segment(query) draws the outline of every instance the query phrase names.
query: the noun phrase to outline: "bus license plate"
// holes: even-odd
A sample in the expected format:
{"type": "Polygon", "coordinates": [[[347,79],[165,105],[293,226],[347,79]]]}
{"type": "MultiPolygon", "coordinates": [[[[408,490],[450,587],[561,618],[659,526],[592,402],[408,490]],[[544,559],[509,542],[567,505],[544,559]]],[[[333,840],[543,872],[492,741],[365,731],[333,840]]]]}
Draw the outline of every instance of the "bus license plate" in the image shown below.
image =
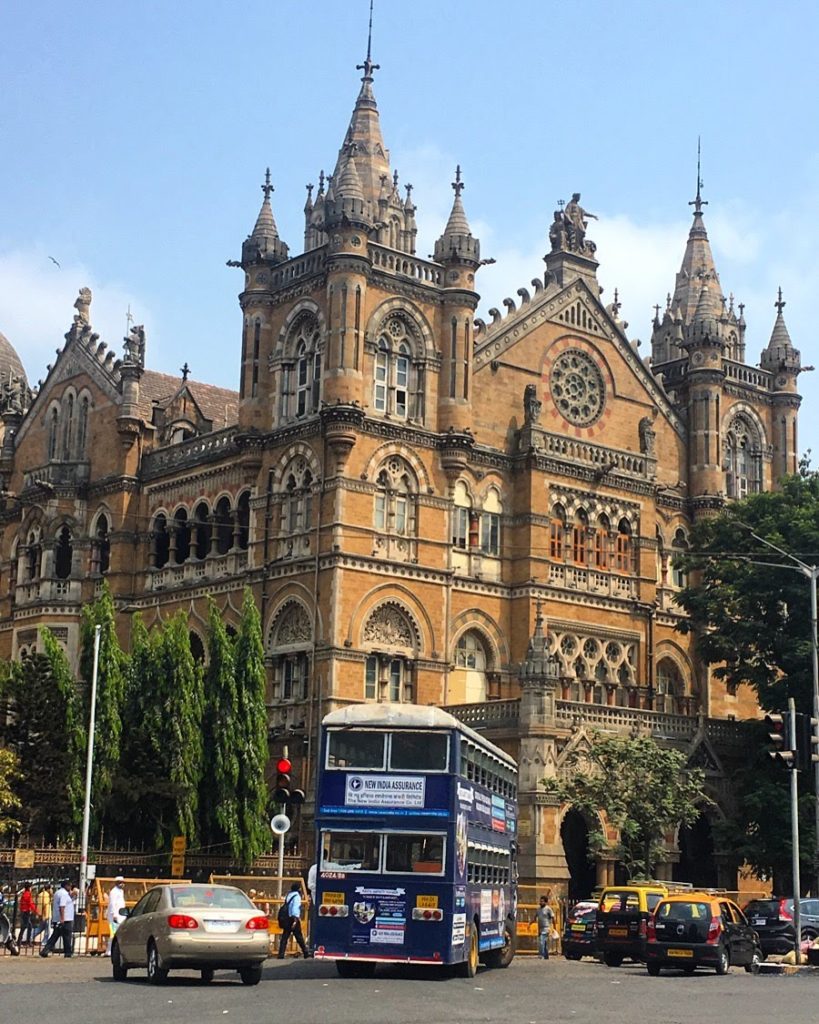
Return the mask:
{"type": "Polygon", "coordinates": [[[693,951],[685,949],[670,949],[666,952],[669,957],[684,958],[693,958],[693,951]]]}
{"type": "Polygon", "coordinates": [[[586,928],[585,924],[571,924],[571,932],[585,932],[586,928]]]}
{"type": "Polygon", "coordinates": [[[628,934],[628,929],[625,927],[613,927],[609,929],[609,935],[615,937],[626,937],[628,934]]]}
{"type": "Polygon", "coordinates": [[[343,905],[344,903],[344,894],[340,892],[326,892],[322,894],[322,904],[343,905]]]}
{"type": "Polygon", "coordinates": [[[439,900],[437,896],[431,895],[418,895],[417,897],[416,906],[420,909],[438,909],[439,900]]]}

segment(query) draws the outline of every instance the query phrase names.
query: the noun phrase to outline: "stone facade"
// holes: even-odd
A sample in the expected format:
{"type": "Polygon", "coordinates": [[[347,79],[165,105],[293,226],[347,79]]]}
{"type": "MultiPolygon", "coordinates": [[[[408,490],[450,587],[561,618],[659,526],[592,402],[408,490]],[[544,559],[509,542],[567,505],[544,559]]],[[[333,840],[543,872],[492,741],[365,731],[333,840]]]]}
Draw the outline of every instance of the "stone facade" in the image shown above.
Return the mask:
{"type": "MultiPolygon", "coordinates": [[[[38,625],[54,628],[76,665],[80,610],[108,578],[120,613],[121,640],[128,646],[130,613],[139,609],[149,625],[182,607],[198,651],[205,635],[207,594],[236,622],[244,586],[252,587],[261,611],[269,667],[271,750],[288,743],[302,787],[310,792],[318,725],[323,715],[346,701],[407,701],[445,705],[485,729],[521,760],[522,875],[559,884],[568,876],[559,830],[566,808],[551,807],[539,783],[593,728],[648,729],[708,760],[712,792],[723,807],[730,797],[719,757],[731,755],[731,720],[757,713],[750,693],[729,693],[697,660],[691,639],[676,633],[674,552],[685,548],[690,524],[732,496],[775,486],[778,476],[796,470],[799,355],[790,344],[780,304],[773,335],[758,367],[746,363],[743,308],[723,298],[705,230],[700,194],[675,291],[655,321],[651,359],[640,358],[614,303],[602,304],[595,250],[579,195],[553,215],[544,269],[487,323],[475,317],[481,245],[469,230],[458,169],[452,213],[430,259],[415,254],[415,206],[410,185],[401,196],[381,134],[370,59],[333,174],[308,189],[303,253],[292,257],[275,224],[268,173],[259,217],[235,264],[243,275],[239,393],[146,369],[146,332],[134,327],[118,359],[93,332],[92,296],[85,288],[62,350],[33,395],[20,384],[2,402],[0,656],[17,657],[36,646],[38,625]],[[523,672],[532,641],[558,666],[546,684],[523,672]],[[542,601],[547,625],[535,622],[542,601]]],[[[600,862],[598,878],[609,878],[613,865],[600,862]]],[[[309,834],[310,801],[301,826],[309,834]]]]}

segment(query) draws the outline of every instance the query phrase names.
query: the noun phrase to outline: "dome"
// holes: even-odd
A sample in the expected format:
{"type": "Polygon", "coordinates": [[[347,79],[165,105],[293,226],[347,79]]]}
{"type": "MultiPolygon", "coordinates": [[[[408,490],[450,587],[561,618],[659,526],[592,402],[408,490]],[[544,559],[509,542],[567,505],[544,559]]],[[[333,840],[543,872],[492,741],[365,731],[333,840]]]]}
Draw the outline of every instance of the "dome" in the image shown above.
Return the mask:
{"type": "Polygon", "coordinates": [[[15,349],[4,335],[0,332],[0,382],[7,381],[10,376],[22,378],[28,387],[26,374],[22,363],[15,349]]]}

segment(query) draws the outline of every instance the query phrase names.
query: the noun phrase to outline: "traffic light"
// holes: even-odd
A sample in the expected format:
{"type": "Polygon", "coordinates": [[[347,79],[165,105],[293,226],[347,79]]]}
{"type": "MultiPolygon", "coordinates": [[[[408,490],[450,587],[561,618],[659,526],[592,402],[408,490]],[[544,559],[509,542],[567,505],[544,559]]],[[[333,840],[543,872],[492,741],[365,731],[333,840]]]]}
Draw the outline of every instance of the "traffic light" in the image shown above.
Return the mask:
{"type": "Polygon", "coordinates": [[[795,752],[789,749],[790,725],[790,714],[787,712],[783,714],[770,713],[765,716],[765,724],[768,731],[768,736],[772,749],[768,752],[770,757],[778,764],[790,769],[795,768],[795,752]]]}
{"type": "Polygon", "coordinates": [[[287,757],[282,756],[277,761],[276,767],[277,775],[273,796],[275,801],[279,803],[288,803],[291,799],[291,771],[292,767],[291,762],[287,757]]]}
{"type": "Polygon", "coordinates": [[[305,799],[305,794],[303,790],[299,789],[293,789],[290,794],[289,803],[292,805],[299,805],[304,803],[305,799]]]}
{"type": "Polygon", "coordinates": [[[806,714],[797,714],[797,768],[802,771],[811,770],[815,762],[819,761],[819,720],[806,714]]]}

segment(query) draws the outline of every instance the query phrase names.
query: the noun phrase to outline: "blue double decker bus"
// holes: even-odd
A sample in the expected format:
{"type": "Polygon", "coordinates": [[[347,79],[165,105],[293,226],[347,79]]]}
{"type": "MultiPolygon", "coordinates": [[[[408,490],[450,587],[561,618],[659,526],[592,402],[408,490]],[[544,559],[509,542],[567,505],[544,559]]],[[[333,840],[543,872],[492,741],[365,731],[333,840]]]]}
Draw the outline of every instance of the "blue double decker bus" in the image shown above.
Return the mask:
{"type": "Polygon", "coordinates": [[[367,976],[379,962],[455,965],[457,973],[473,978],[480,960],[489,966],[507,967],[515,953],[517,789],[517,770],[513,758],[441,709],[404,704],[350,705],[324,717],[317,784],[317,878],[313,941],[315,958],[334,960],[341,976],[367,976]]]}

